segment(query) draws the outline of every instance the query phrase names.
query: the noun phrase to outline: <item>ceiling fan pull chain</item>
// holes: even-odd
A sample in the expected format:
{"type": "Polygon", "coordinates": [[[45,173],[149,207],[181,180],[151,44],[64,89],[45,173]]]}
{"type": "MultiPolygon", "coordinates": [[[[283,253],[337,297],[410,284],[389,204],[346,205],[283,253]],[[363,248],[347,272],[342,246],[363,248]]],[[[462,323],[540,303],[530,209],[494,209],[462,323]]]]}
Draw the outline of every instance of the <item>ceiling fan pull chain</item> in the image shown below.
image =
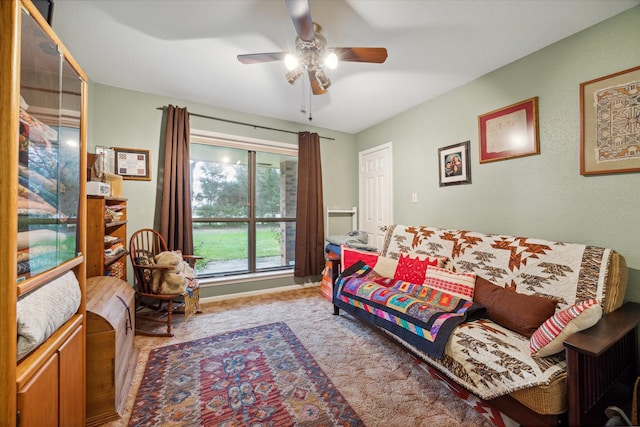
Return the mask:
{"type": "Polygon", "coordinates": [[[309,100],[309,115],[308,119],[310,123],[312,120],[312,97],[310,93],[309,100]]]}

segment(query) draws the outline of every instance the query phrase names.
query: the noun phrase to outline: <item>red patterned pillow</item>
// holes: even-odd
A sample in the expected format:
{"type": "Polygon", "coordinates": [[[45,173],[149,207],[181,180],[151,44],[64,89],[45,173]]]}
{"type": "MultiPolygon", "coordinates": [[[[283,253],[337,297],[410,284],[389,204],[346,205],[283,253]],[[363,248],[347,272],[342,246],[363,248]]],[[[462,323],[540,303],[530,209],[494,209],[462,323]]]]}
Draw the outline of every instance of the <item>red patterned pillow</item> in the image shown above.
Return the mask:
{"type": "Polygon", "coordinates": [[[374,268],[379,256],[378,252],[373,252],[355,249],[341,244],[341,271],[343,271],[352,265],[359,261],[363,261],[367,265],[372,268],[374,268]]]}
{"type": "Polygon", "coordinates": [[[426,257],[425,259],[421,259],[417,256],[413,258],[407,254],[401,253],[396,270],[394,275],[394,279],[401,280],[415,284],[423,284],[425,279],[425,275],[428,267],[437,266],[443,262],[442,258],[432,257],[426,257]]]}
{"type": "Polygon", "coordinates": [[[602,308],[596,299],[591,299],[579,302],[557,313],[544,322],[531,337],[530,342],[531,356],[542,357],[549,356],[562,351],[564,341],[568,336],[585,329],[589,328],[597,323],[602,316],[602,308]]]}
{"type": "Polygon", "coordinates": [[[474,287],[475,289],[476,274],[472,273],[456,273],[446,269],[437,267],[429,267],[426,272],[424,284],[430,287],[473,302],[474,287]]]}

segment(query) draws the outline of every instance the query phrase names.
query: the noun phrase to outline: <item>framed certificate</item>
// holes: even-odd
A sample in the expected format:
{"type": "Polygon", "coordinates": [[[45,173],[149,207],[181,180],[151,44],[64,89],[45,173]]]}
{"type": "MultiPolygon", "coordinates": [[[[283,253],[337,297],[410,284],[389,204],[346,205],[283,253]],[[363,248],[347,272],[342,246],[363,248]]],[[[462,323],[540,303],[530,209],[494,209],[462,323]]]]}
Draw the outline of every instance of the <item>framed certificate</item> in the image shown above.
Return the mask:
{"type": "Polygon", "coordinates": [[[151,180],[150,159],[150,150],[145,150],[113,147],[115,155],[115,174],[122,176],[124,180],[151,180]]]}
{"type": "Polygon", "coordinates": [[[479,116],[479,142],[480,146],[479,161],[483,163],[539,154],[538,119],[538,98],[534,97],[479,116]]]}

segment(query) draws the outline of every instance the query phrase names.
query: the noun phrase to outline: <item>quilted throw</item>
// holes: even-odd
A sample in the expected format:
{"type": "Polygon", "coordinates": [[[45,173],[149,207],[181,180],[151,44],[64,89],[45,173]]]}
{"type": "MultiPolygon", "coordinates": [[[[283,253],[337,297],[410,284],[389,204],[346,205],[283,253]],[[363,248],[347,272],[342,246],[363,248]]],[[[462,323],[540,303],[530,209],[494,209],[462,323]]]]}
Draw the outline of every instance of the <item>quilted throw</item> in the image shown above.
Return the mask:
{"type": "Polygon", "coordinates": [[[393,225],[387,230],[382,255],[398,260],[401,252],[448,257],[457,272],[472,272],[496,284],[513,289],[520,293],[541,295],[558,299],[559,310],[572,305],[576,302],[594,298],[604,305],[604,286],[608,273],[607,269],[612,250],[598,247],[523,237],[496,235],[460,230],[439,229],[433,227],[393,225]]]}
{"type": "Polygon", "coordinates": [[[355,316],[360,317],[396,335],[434,358],[441,358],[448,339],[454,329],[476,312],[485,309],[480,305],[445,292],[434,289],[424,285],[413,284],[405,281],[386,278],[381,276],[363,262],[359,262],[343,272],[337,281],[334,304],[355,316]]]}
{"type": "MultiPolygon", "coordinates": [[[[461,230],[450,230],[427,227],[394,225],[388,229],[382,255],[397,259],[401,252],[448,257],[458,272],[473,272],[497,284],[514,289],[521,293],[551,296],[559,299],[559,310],[580,301],[596,297],[603,305],[611,249],[521,237],[483,234],[461,230]]],[[[530,355],[528,339],[489,320],[483,318],[465,322],[456,327],[448,341],[442,358],[434,358],[409,341],[400,336],[394,336],[398,341],[475,395],[486,400],[538,385],[547,385],[556,380],[566,378],[566,363],[563,353],[548,357],[534,358],[530,355]]]]}

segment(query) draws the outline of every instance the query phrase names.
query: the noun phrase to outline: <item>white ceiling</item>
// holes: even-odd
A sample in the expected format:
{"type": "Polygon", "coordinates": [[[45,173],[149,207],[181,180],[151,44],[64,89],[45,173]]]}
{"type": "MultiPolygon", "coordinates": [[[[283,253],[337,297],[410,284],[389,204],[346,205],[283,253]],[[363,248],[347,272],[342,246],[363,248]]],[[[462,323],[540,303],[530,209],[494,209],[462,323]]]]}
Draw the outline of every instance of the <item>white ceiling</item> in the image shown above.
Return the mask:
{"type": "Polygon", "coordinates": [[[640,4],[638,0],[310,0],[311,18],[322,26],[330,47],[387,47],[389,59],[383,64],[343,63],[328,74],[333,82],[327,94],[311,97],[307,79],[290,86],[284,77],[286,70],[282,62],[246,65],[237,61],[236,55],[241,54],[292,50],[296,34],[284,0],[54,0],[53,28],[93,82],[307,124],[310,110],[313,125],[351,133],[356,133],[634,6],[640,4]]]}

